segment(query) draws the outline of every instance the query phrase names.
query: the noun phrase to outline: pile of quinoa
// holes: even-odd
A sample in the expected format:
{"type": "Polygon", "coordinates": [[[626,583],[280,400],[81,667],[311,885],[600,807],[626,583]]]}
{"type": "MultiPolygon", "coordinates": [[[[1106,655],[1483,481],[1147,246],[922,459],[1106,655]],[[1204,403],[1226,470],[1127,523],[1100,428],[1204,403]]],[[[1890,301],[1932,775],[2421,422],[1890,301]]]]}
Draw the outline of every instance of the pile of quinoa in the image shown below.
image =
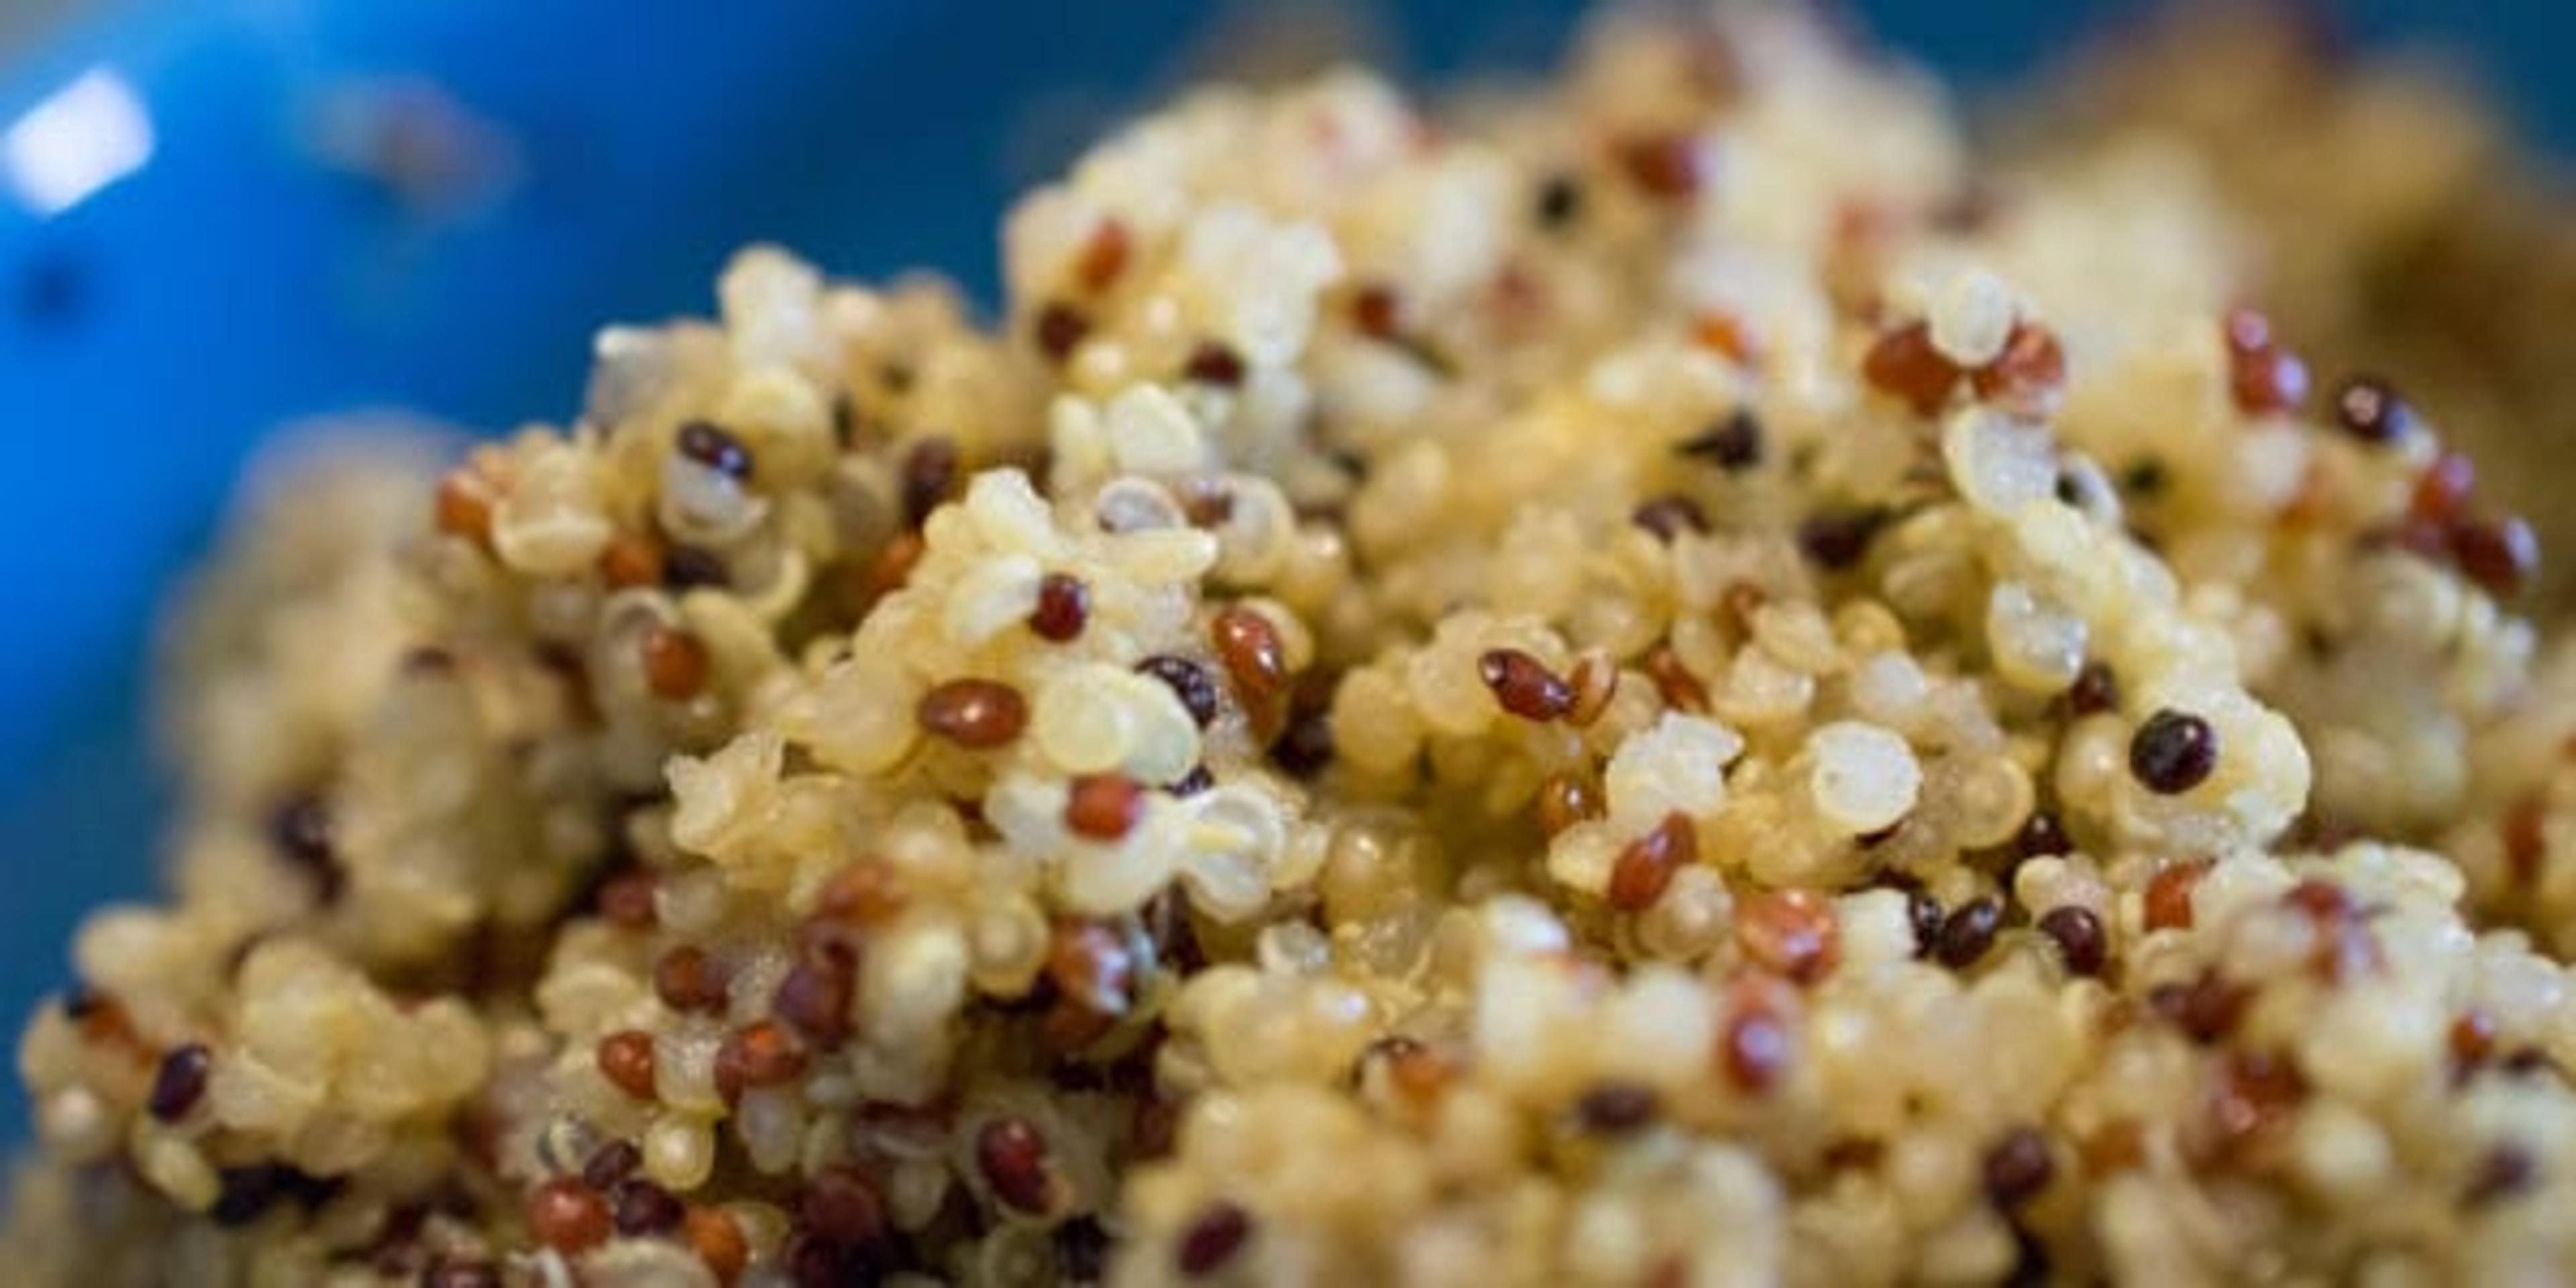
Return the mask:
{"type": "Polygon", "coordinates": [[[0,1251],[14,1282],[495,1285],[1194,1284],[2555,1283],[2575,1267],[2576,666],[2517,615],[2536,545],[2399,383],[2339,369],[2254,307],[2262,262],[2189,148],[2121,138],[2014,169],[1974,164],[1936,87],[1786,11],[1604,23],[1554,88],[1464,100],[1434,119],[1358,71],[1265,93],[1211,89],[1116,134],[1009,216],[1004,316],[988,327],[941,284],[837,285],[775,249],[732,262],[712,320],[604,330],[579,416],[480,446],[442,470],[342,454],[313,463],[244,523],[184,615],[169,722],[184,799],[168,899],[97,913],[73,945],[78,982],[34,1016],[18,1049],[41,1153],[16,1175],[0,1251]]]}

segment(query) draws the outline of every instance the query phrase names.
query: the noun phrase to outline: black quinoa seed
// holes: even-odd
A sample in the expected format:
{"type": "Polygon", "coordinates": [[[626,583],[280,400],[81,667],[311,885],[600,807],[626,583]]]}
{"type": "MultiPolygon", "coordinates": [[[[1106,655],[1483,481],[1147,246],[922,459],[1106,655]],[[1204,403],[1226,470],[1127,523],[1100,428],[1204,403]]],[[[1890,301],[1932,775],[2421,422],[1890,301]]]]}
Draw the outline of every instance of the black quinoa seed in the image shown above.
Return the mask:
{"type": "Polygon", "coordinates": [[[675,446],[681,455],[699,464],[738,481],[749,481],[753,472],[753,456],[748,446],[727,430],[707,420],[691,420],[679,427],[675,446]]]}
{"type": "Polygon", "coordinates": [[[1168,654],[1157,654],[1146,658],[1136,665],[1135,670],[1160,680],[1173,690],[1198,725],[1204,729],[1213,723],[1219,711],[1219,696],[1214,682],[1206,668],[1188,659],[1168,654]]]}
{"type": "Polygon", "coordinates": [[[1280,738],[1270,751],[1271,759],[1291,775],[1300,779],[1311,779],[1331,764],[1335,751],[1328,709],[1309,709],[1294,712],[1280,738]]]}
{"type": "Polygon", "coordinates": [[[1250,1215],[1237,1205],[1220,1200],[1201,1212],[1182,1233],[1176,1253],[1176,1265],[1183,1275],[1194,1277],[1211,1274],[1225,1267],[1247,1242],[1252,1232],[1250,1215]]]}
{"type": "Polygon", "coordinates": [[[163,1122],[175,1122],[185,1117],[203,1099],[212,1062],[211,1051],[201,1043],[189,1043],[170,1050],[160,1062],[147,1103],[151,1116],[163,1122]]]}
{"type": "Polygon", "coordinates": [[[939,504],[947,498],[959,472],[959,453],[954,441],[944,436],[930,436],[917,441],[906,453],[900,467],[900,487],[907,525],[918,528],[939,504]]]}
{"type": "Polygon", "coordinates": [[[2107,664],[2097,660],[2084,663],[2066,695],[2069,713],[2078,717],[2113,710],[2118,705],[2119,695],[2116,677],[2107,664]]]}
{"type": "Polygon", "coordinates": [[[1534,213],[1540,227],[1552,231],[1565,229],[1581,216],[1583,204],[1583,192],[1580,182],[1570,174],[1559,173],[1550,175],[1541,184],[1536,194],[1534,213]]]}
{"type": "Polygon", "coordinates": [[[642,1162],[640,1149],[629,1140],[617,1137],[595,1149],[583,1165],[582,1180],[592,1188],[605,1192],[633,1174],[642,1162]]]}
{"type": "Polygon", "coordinates": [[[2506,1142],[2492,1147],[2480,1162],[2463,1194],[2462,1201],[2467,1206],[2480,1207],[2511,1198],[2532,1189],[2539,1174],[2538,1164],[2529,1151],[2516,1143],[2506,1142]]]}
{"type": "Polygon", "coordinates": [[[1935,945],[1935,955],[1942,963],[1955,969],[1968,967],[1983,957],[1992,946],[2003,915],[2000,901],[1991,896],[1981,896],[1951,911],[1942,923],[1935,945]]]}
{"type": "Polygon", "coordinates": [[[2216,767],[2219,750],[2215,730],[2199,715],[2162,708],[2141,725],[2131,739],[2128,764],[2134,777],[2151,791],[2168,795],[2186,792],[2206,780],[2216,767]]]}
{"type": "Polygon", "coordinates": [[[1586,1129],[1600,1135],[1613,1136],[1629,1134],[1650,1123],[1658,1111],[1657,1097],[1651,1088],[1627,1082],[1604,1082],[1588,1090],[1577,1101],[1576,1114],[1586,1129]]]}
{"type": "Polygon", "coordinates": [[[1032,323],[1032,337],[1039,351],[1051,362],[1060,363],[1067,359],[1089,334],[1092,324],[1080,311],[1068,304],[1059,301],[1049,303],[1041,308],[1032,323]]]}
{"type": "Polygon", "coordinates": [[[2056,815],[2048,810],[2035,810],[2017,830],[2013,840],[2014,853],[2018,858],[2025,859],[2070,853],[2074,848],[2056,815]]]}
{"type": "Polygon", "coordinates": [[[1759,465],[1764,455],[1764,434],[1760,423],[1750,410],[1739,408],[1715,425],[1680,443],[1676,449],[1681,455],[1714,464],[1729,472],[1739,472],[1759,465]]]}
{"type": "Polygon", "coordinates": [[[2049,910],[2037,923],[2038,929],[2056,943],[2062,960],[2070,973],[2082,976],[2094,976],[2100,973],[2107,961],[2107,942],[2105,930],[2098,916],[2088,909],[2071,904],[2049,910]]]}
{"type": "Polygon", "coordinates": [[[720,556],[699,547],[684,545],[673,545],[665,552],[663,562],[663,580],[666,588],[677,591],[700,587],[723,588],[729,585],[730,575],[720,556]]]}
{"type": "Polygon", "coordinates": [[[345,873],[337,861],[332,820],[327,806],[317,794],[303,793],[286,800],[269,817],[268,834],[271,844],[283,858],[310,874],[324,903],[334,902],[345,886],[345,873]]]}
{"type": "Polygon", "coordinates": [[[1097,1219],[1087,1216],[1070,1220],[1057,1228],[1053,1238],[1059,1282],[1070,1284],[1096,1283],[1103,1280],[1109,1258],[1110,1240],[1108,1233],[1097,1219]]]}
{"type": "Polygon", "coordinates": [[[218,1195],[208,1214],[220,1227],[237,1228],[258,1219],[281,1201],[292,1202],[309,1211],[337,1196],[346,1183],[342,1180],[316,1176],[284,1163],[267,1162],[222,1169],[219,1173],[218,1195]]]}
{"type": "Polygon", "coordinates": [[[1686,532],[1705,535],[1709,530],[1708,520],[1699,505],[1688,497],[1677,494],[1666,494],[1647,501],[1634,510],[1632,521],[1667,545],[1686,532]]]}
{"type": "Polygon", "coordinates": [[[1210,340],[1199,343],[1188,356],[1181,374],[1190,381],[1225,388],[1240,386],[1246,376],[1246,365],[1237,350],[1219,341],[1210,340]]]}
{"type": "Polygon", "coordinates": [[[668,1190],[651,1181],[637,1178],[619,1183],[608,1196],[615,1226],[619,1233],[632,1236],[661,1234],[680,1228],[686,1217],[686,1205],[668,1190]]]}
{"type": "Polygon", "coordinates": [[[328,808],[317,795],[307,793],[294,796],[280,804],[270,817],[268,832],[271,842],[280,853],[297,864],[317,868],[328,867],[334,863],[333,830],[328,808]]]}
{"type": "Polygon", "coordinates": [[[1871,542],[1888,517],[1882,509],[1864,509],[1824,512],[1809,517],[1799,525],[1797,535],[1799,547],[1813,562],[1830,571],[1845,570],[1858,563],[1866,553],[1871,542]]]}
{"type": "Polygon", "coordinates": [[[1080,579],[1064,572],[1051,572],[1040,580],[1036,604],[1027,620],[1032,632],[1051,642],[1067,642],[1079,637],[1088,621],[1091,606],[1088,586],[1080,579]]]}
{"type": "Polygon", "coordinates": [[[2362,376],[2349,381],[2337,393],[2334,400],[2337,423],[2352,437],[2360,442],[2375,446],[2401,442],[2415,435],[2416,423],[2411,407],[2386,383],[2374,377],[2362,376]]]}
{"type": "Polygon", "coordinates": [[[2054,1163],[2046,1137],[2035,1128],[2021,1127],[2009,1131],[1987,1151],[1982,1165],[1988,1198],[1999,1208],[2008,1209],[2018,1206],[2040,1193],[2054,1176],[2054,1163]]]}
{"type": "Polygon", "coordinates": [[[1175,797],[1185,798],[1196,795],[1213,787],[1213,776],[1205,765],[1201,764],[1193,767],[1187,774],[1168,785],[1166,790],[1175,797]]]}

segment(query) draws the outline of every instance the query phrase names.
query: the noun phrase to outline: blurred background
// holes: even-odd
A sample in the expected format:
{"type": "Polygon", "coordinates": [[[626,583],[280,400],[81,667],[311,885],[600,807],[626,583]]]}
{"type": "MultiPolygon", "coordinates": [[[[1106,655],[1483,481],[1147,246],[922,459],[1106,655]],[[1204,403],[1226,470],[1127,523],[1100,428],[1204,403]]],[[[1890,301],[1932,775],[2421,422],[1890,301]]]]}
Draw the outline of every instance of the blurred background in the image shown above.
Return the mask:
{"type": "MultiPolygon", "coordinates": [[[[707,309],[714,270],[744,241],[778,240],[848,277],[932,266],[990,299],[998,219],[1012,193],[1062,164],[1085,139],[1191,77],[1242,65],[1296,64],[1335,44],[1412,78],[1546,67],[1584,8],[1550,0],[1391,0],[1376,4],[871,0],[623,0],[613,4],[510,0],[0,0],[0,527],[0,552],[19,592],[0,621],[0,1034],[65,978],[65,943],[85,907],[150,891],[164,803],[145,725],[155,609],[206,546],[236,474],[263,435],[302,416],[399,405],[485,433],[575,409],[595,326],[707,309]]],[[[2576,150],[2576,86],[2561,65],[2576,23],[2544,0],[2307,0],[2303,19],[2337,47],[2375,52],[2429,44],[2478,82],[2544,155],[2576,150]]],[[[2100,0],[1866,0],[1844,6],[1884,44],[1931,64],[1975,94],[2135,20],[2142,5],[2100,0]]],[[[13,1062],[0,1081],[0,1149],[24,1139],[13,1062]]]]}

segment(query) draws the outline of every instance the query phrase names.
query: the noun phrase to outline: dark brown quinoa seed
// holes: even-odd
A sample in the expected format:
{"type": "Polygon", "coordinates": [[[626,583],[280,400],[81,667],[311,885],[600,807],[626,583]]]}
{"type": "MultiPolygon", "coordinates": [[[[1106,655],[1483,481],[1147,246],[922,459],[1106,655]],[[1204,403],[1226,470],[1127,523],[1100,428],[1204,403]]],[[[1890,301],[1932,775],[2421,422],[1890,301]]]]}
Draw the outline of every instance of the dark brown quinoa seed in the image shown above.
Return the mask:
{"type": "Polygon", "coordinates": [[[1759,465],[1764,456],[1764,436],[1760,422],[1749,409],[1740,408],[1713,426],[1679,444],[1676,450],[1687,457],[1712,463],[1729,472],[1739,472],[1759,465]]]}
{"type": "Polygon", "coordinates": [[[688,459],[737,481],[748,481],[753,474],[754,458],[748,446],[727,430],[707,420],[692,420],[680,425],[676,438],[676,451],[688,459]]]}
{"type": "Polygon", "coordinates": [[[1478,660],[1479,675],[1504,711],[1528,721],[1547,722],[1564,717],[1574,704],[1574,690],[1535,657],[1518,649],[1503,648],[1485,651],[1478,660]]]}
{"type": "Polygon", "coordinates": [[[1583,190],[1579,180],[1571,174],[1557,173],[1546,176],[1537,190],[1533,210],[1537,222],[1541,228],[1553,231],[1565,228],[1580,216],[1583,203],[1583,190]]]}
{"type": "Polygon", "coordinates": [[[1230,1263],[1248,1241],[1252,1233],[1252,1220],[1245,1210],[1230,1202],[1218,1200],[1201,1211],[1181,1234],[1175,1253],[1176,1268],[1185,1276],[1196,1277],[1215,1273],[1230,1263]]]}
{"type": "Polygon", "coordinates": [[[2000,901],[1991,896],[1980,896],[1951,911],[1944,921],[1936,941],[1935,954],[1943,964],[1956,969],[1968,967],[1984,957],[1993,944],[2004,913],[2000,901]]]}
{"type": "Polygon", "coordinates": [[[1694,857],[1697,843],[1696,828],[1689,816],[1672,812],[1655,827],[1623,848],[1613,863],[1605,896],[1611,907],[1622,912],[1639,912],[1651,906],[1664,895],[1676,870],[1694,857]]]}
{"type": "Polygon", "coordinates": [[[1379,340],[1394,340],[1401,332],[1401,301],[1393,287],[1380,281],[1363,285],[1352,298],[1351,309],[1355,327],[1363,334],[1379,340]]]}
{"type": "Polygon", "coordinates": [[[1078,775],[1070,781],[1064,815],[1066,826],[1077,835],[1100,841],[1115,841],[1129,834],[1144,813],[1144,790],[1134,779],[1115,773],[1078,775]]]}
{"type": "Polygon", "coordinates": [[[456,1254],[441,1254],[424,1269],[420,1282],[423,1288],[503,1288],[504,1282],[498,1270],[489,1263],[479,1260],[463,1258],[456,1254]]]}
{"type": "Polygon", "coordinates": [[[1639,1084],[1613,1081],[1597,1084],[1582,1094],[1575,1106],[1577,1116],[1586,1129],[1600,1135],[1625,1135],[1642,1128],[1654,1119],[1659,1109],[1658,1099],[1653,1089],[1639,1084]]]}
{"type": "Polygon", "coordinates": [[[949,495],[960,471],[960,457],[955,441],[943,435],[933,435],[918,440],[905,453],[899,470],[899,486],[907,524],[917,529],[949,495]]]}
{"type": "Polygon", "coordinates": [[[1220,706],[1218,692],[1206,668],[1185,658],[1167,654],[1157,654],[1144,659],[1134,667],[1138,672],[1152,676],[1171,688],[1196,723],[1203,729],[1211,725],[1219,713],[1220,706]]]}
{"type": "Polygon", "coordinates": [[[1668,494],[1645,501],[1632,514],[1632,522],[1668,545],[1685,532],[1703,534],[1709,532],[1709,524],[1705,514],[1697,503],[1688,497],[1677,494],[1668,494]]]}
{"type": "Polygon", "coordinates": [[[2216,767],[2219,751],[2215,730],[2201,716],[2168,708],[2157,711],[2138,727],[2130,743],[2128,762],[2132,775],[2152,792],[2169,795],[2188,791],[2205,781],[2216,767]]]}
{"type": "Polygon", "coordinates": [[[680,1229],[687,1217],[686,1205],[668,1190],[649,1180],[634,1178],[618,1183],[608,1195],[614,1226],[620,1234],[632,1236],[660,1235],[680,1229]]]}
{"type": "Polygon", "coordinates": [[[2527,1149],[2515,1143],[2505,1142],[2492,1147],[2481,1159],[2462,1195],[2463,1204],[2470,1207],[2481,1207],[2518,1196],[2533,1188],[2540,1171],[2537,1161],[2527,1149]]]}
{"type": "Polygon", "coordinates": [[[656,893],[657,881],[650,871],[640,868],[630,868],[613,875],[601,884],[595,900],[599,916],[606,922],[624,929],[646,929],[657,922],[656,893]]]}
{"type": "Polygon", "coordinates": [[[853,1167],[839,1165],[826,1167],[809,1180],[797,1203],[798,1218],[806,1229],[831,1244],[847,1247],[870,1243],[885,1232],[884,1206],[874,1182],[853,1167]]]}
{"type": "Polygon", "coordinates": [[[280,804],[269,817],[268,835],[271,843],[281,855],[300,866],[316,869],[327,869],[336,866],[332,818],[329,809],[320,796],[309,792],[290,797],[280,804]]]}
{"type": "Polygon", "coordinates": [[[1028,720],[1027,704],[1017,689],[995,680],[963,678],[943,682],[926,692],[916,706],[916,720],[923,730],[967,749],[984,750],[1005,746],[1020,735],[1028,720]]]}
{"type": "Polygon", "coordinates": [[[633,1174],[642,1163],[641,1150],[629,1140],[618,1138],[609,1141],[595,1150],[584,1164],[581,1175],[584,1183],[593,1189],[605,1192],[633,1174]]]}
{"type": "Polygon", "coordinates": [[[1033,319],[1031,335],[1039,352],[1050,362],[1062,364],[1089,335],[1091,323],[1080,310],[1063,301],[1053,301],[1043,305],[1033,319]]]}
{"type": "Polygon", "coordinates": [[[2013,847],[2016,856],[2025,859],[2071,853],[2074,848],[2057,816],[2048,810],[2035,810],[2014,834],[2013,847]]]}
{"type": "Polygon", "coordinates": [[[2508,516],[2496,521],[2469,521],[2452,525],[2446,534],[2449,551],[2464,576],[2496,599],[2509,599],[2518,595],[2530,582],[2539,566],[2540,548],[2532,528],[2520,517],[2508,516]]]}
{"type": "Polygon", "coordinates": [[[147,1102],[147,1108],[152,1117],[163,1122],[175,1122],[185,1117],[203,1099],[212,1063],[212,1053],[203,1043],[188,1043],[172,1049],[160,1061],[147,1102]]]}
{"type": "Polygon", "coordinates": [[[2012,1129],[1987,1150],[1982,1164],[1987,1195],[1993,1204],[2000,1209],[2014,1209],[2043,1191],[2054,1175],[2054,1162],[2047,1138],[2037,1129],[2025,1126],[2012,1129]]]}
{"type": "Polygon", "coordinates": [[[1088,586],[1079,578],[1063,572],[1050,572],[1039,583],[1036,603],[1027,620],[1032,632],[1051,642],[1067,642],[1079,637],[1087,625],[1091,606],[1088,586]]]}
{"type": "Polygon", "coordinates": [[[1301,683],[1291,704],[1287,723],[1269,750],[1270,760],[1295,778],[1308,781],[1328,768],[1337,752],[1330,715],[1331,685],[1301,683]]]}
{"type": "Polygon", "coordinates": [[[1056,1270],[1061,1282],[1072,1285],[1098,1283],[1104,1278],[1111,1250],[1110,1236],[1097,1218],[1081,1217],[1060,1225],[1052,1237],[1056,1261],[1056,1270]]]}
{"type": "Polygon", "coordinates": [[[1050,1209],[1055,1191],[1049,1169],[1047,1145],[1043,1135],[1026,1119],[1002,1116],[986,1123],[976,1134],[974,1151],[978,1169],[997,1200],[1024,1213],[1040,1214],[1050,1209]]]}
{"type": "Polygon", "coordinates": [[[2068,711],[2078,717],[2114,710],[2120,698],[2115,674],[2106,663],[2097,660],[2085,662],[2067,693],[2068,711]]]}
{"type": "Polygon", "coordinates": [[[1844,570],[1856,565],[1866,553],[1872,540],[1887,520],[1885,512],[1872,508],[1828,512],[1812,515],[1799,525],[1797,535],[1799,547],[1813,562],[1830,571],[1844,570]]]}
{"type": "Polygon", "coordinates": [[[2100,973],[2107,961],[2107,938],[2102,922],[2094,912],[2080,906],[2064,905],[2050,910],[2039,919],[2037,928],[2056,943],[2062,960],[2068,972],[2081,976],[2094,976],[2100,973]]]}
{"type": "Polygon", "coordinates": [[[683,944],[665,952],[655,963],[653,978],[656,994],[666,1006],[681,1012],[721,1010],[728,998],[725,983],[704,951],[696,946],[683,944]]]}
{"type": "Polygon", "coordinates": [[[2334,399],[2337,422],[2346,433],[2359,442],[2375,446],[2397,443],[2413,437],[2418,427],[2411,408],[2389,384],[2375,377],[2361,376],[2347,381],[2337,392],[2334,399]]]}
{"type": "Polygon", "coordinates": [[[1240,354],[1230,346],[1218,341],[1201,341],[1193,348],[1185,362],[1182,373],[1186,380],[1224,388],[1238,387],[1246,377],[1246,366],[1240,354]]]}
{"type": "Polygon", "coordinates": [[[772,1000],[773,1012],[824,1051],[836,1049],[846,1042],[851,1032],[850,1010],[855,987],[855,959],[846,953],[811,953],[789,969],[780,981],[772,1000]]]}
{"type": "Polygon", "coordinates": [[[624,1030],[602,1037],[593,1051],[595,1064],[604,1078],[628,1096],[638,1100],[652,1100],[655,1096],[655,1052],[653,1036],[640,1030],[624,1030]]]}
{"type": "Polygon", "coordinates": [[[730,584],[730,574],[720,556],[696,546],[674,545],[664,553],[662,565],[662,581],[666,588],[677,591],[702,587],[722,589],[730,584]]]}
{"type": "Polygon", "coordinates": [[[1239,605],[1231,605],[1217,613],[1209,627],[1213,646],[1239,691],[1249,700],[1260,701],[1278,692],[1287,675],[1284,648],[1277,628],[1268,618],[1256,610],[1239,605]]]}
{"type": "Polygon", "coordinates": [[[2194,1041],[2206,1045],[2221,1040],[2237,1026],[2250,999],[2249,990],[2231,983],[2212,970],[2188,983],[2163,985],[2150,992],[2150,1006],[2194,1041]]]}

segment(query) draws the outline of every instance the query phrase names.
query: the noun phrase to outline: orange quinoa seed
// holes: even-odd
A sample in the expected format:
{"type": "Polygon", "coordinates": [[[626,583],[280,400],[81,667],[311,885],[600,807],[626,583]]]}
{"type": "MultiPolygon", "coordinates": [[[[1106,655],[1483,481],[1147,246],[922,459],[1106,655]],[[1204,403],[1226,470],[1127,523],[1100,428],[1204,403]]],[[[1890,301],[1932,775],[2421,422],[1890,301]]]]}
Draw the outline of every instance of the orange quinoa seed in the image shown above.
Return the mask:
{"type": "Polygon", "coordinates": [[[644,633],[641,645],[643,669],[647,685],[656,696],[671,701],[686,701],[704,692],[710,677],[711,660],[703,644],[691,632],[658,624],[644,633]]]}

